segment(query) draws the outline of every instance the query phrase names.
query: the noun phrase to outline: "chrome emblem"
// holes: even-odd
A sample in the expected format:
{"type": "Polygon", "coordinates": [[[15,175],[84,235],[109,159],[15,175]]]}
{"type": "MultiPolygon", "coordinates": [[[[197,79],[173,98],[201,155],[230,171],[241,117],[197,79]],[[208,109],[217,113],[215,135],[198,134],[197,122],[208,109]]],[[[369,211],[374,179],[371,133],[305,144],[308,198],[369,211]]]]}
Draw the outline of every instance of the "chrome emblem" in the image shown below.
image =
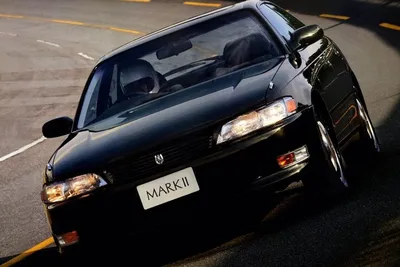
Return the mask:
{"type": "Polygon", "coordinates": [[[158,154],[154,156],[156,164],[160,165],[163,164],[164,160],[164,158],[162,154],[158,154]]]}
{"type": "Polygon", "coordinates": [[[271,81],[269,84],[268,88],[271,90],[274,88],[274,83],[271,81]]]}

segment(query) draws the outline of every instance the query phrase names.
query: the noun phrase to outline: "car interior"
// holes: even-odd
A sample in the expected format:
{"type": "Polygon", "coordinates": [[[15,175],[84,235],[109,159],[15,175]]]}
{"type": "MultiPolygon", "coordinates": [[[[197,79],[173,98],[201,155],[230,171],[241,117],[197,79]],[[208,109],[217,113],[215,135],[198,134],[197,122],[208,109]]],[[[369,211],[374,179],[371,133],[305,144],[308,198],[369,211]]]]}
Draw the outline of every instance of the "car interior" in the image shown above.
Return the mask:
{"type": "MultiPolygon", "coordinates": [[[[261,33],[253,33],[229,42],[224,46],[222,55],[213,56],[213,57],[199,61],[198,68],[195,62],[189,63],[188,68],[197,67],[193,70],[182,74],[168,80],[168,76],[173,72],[180,72],[181,67],[184,71],[185,65],[168,73],[162,74],[156,71],[150,63],[142,59],[137,59],[128,63],[132,72],[137,72],[145,63],[146,67],[145,73],[141,73],[139,76],[135,73],[136,80],[133,77],[131,82],[126,84],[121,84],[121,72],[123,68],[123,64],[116,64],[115,68],[109,68],[103,78],[108,79],[108,81],[102,81],[100,87],[99,103],[97,103],[97,116],[118,103],[124,102],[128,99],[138,98],[142,98],[146,95],[153,94],[163,95],[181,90],[202,82],[220,77],[224,75],[248,66],[266,61],[279,55],[278,51],[272,43],[261,33]],[[116,100],[111,100],[112,89],[109,85],[114,83],[116,88],[117,94],[116,100]],[[101,103],[103,98],[109,100],[105,103],[101,103]],[[116,67],[118,75],[113,75],[116,67]]],[[[193,47],[189,46],[185,45],[185,51],[193,47]]],[[[171,51],[171,56],[176,53],[176,51],[171,51]]],[[[167,57],[164,52],[163,57],[167,57]]]]}
{"type": "Polygon", "coordinates": [[[253,33],[227,43],[224,48],[222,56],[217,56],[214,62],[211,63],[199,68],[167,81],[165,88],[175,85],[179,85],[183,88],[186,88],[198,83],[211,79],[216,78],[241,68],[265,61],[278,56],[278,52],[271,42],[262,34],[258,33],[253,33]]]}

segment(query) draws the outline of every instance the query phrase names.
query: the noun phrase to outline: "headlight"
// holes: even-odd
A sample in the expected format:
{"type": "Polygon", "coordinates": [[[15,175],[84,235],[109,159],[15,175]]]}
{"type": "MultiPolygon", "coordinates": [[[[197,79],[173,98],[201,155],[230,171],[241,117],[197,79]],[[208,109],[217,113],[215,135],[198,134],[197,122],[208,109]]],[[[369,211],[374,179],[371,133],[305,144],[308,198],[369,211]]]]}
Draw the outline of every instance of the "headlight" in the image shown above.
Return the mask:
{"type": "Polygon", "coordinates": [[[51,184],[44,187],[42,193],[42,201],[49,203],[60,202],[75,196],[81,195],[92,191],[107,184],[103,178],[96,174],[85,174],[68,179],[64,181],[51,184]]]}
{"type": "Polygon", "coordinates": [[[217,144],[218,144],[241,137],[258,129],[272,125],[287,117],[292,114],[296,112],[297,105],[294,99],[290,97],[286,97],[282,99],[273,103],[262,109],[245,114],[223,125],[217,140],[217,144]]]}

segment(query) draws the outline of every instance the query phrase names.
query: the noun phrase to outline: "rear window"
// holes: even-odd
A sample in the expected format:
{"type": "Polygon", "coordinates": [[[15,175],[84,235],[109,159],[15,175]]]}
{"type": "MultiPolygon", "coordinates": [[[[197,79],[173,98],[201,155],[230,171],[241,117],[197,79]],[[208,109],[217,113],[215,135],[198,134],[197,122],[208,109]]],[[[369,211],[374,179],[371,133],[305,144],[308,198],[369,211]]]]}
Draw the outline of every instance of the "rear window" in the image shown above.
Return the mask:
{"type": "Polygon", "coordinates": [[[78,118],[78,129],[118,113],[177,91],[182,90],[211,79],[216,79],[227,74],[271,59],[281,55],[281,53],[270,34],[256,15],[249,11],[240,11],[213,19],[162,37],[124,52],[100,64],[90,81],[88,87],[83,96],[83,101],[78,118]]]}

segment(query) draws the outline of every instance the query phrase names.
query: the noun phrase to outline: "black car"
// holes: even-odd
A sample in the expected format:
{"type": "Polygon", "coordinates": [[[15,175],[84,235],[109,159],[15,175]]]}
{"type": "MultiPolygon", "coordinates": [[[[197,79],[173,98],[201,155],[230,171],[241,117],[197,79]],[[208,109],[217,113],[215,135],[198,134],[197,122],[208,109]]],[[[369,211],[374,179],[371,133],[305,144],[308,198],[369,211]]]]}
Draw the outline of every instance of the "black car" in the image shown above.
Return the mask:
{"type": "Polygon", "coordinates": [[[74,244],[96,244],[107,236],[130,235],[190,214],[225,200],[257,192],[261,194],[286,187],[294,181],[300,181],[313,192],[329,195],[342,193],[349,189],[345,169],[345,151],[355,145],[359,148],[358,156],[364,158],[379,151],[379,145],[357,80],[348,63],[335,43],[316,25],[307,26],[279,7],[269,2],[255,0],[236,4],[176,24],[133,41],[104,56],[94,68],[86,84],[74,119],[63,117],[47,122],[42,128],[45,138],[69,135],[51,157],[45,171],[42,198],[56,244],[61,251],[74,244]]]}

